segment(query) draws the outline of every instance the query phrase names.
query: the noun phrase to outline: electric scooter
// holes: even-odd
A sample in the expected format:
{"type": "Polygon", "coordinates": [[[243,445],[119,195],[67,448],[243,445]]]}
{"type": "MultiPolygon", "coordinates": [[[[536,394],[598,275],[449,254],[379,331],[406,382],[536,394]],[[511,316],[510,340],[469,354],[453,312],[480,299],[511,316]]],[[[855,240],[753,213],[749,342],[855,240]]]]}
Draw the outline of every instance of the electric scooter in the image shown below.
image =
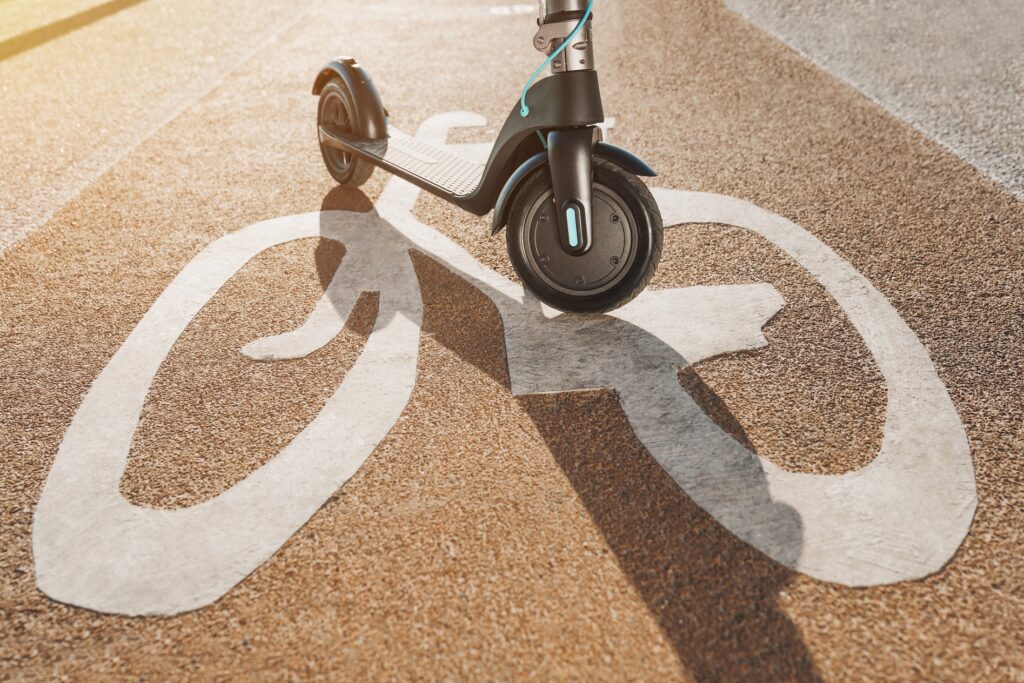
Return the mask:
{"type": "Polygon", "coordinates": [[[493,210],[492,236],[505,227],[509,257],[524,286],[541,301],[560,310],[581,313],[599,313],[619,307],[638,295],[651,280],[660,258],[663,238],[662,217],[652,194],[638,176],[657,175],[646,163],[627,151],[604,142],[598,126],[605,119],[594,62],[592,0],[541,0],[533,46],[548,56],[526,84],[519,101],[503,125],[487,161],[482,167],[409,136],[392,127],[378,92],[366,70],[351,57],[341,57],[324,66],[314,82],[313,94],[319,96],[318,115],[319,144],[328,173],[342,186],[356,188],[367,182],[377,166],[480,217],[493,210]],[[549,67],[550,75],[536,80],[549,67]]]}

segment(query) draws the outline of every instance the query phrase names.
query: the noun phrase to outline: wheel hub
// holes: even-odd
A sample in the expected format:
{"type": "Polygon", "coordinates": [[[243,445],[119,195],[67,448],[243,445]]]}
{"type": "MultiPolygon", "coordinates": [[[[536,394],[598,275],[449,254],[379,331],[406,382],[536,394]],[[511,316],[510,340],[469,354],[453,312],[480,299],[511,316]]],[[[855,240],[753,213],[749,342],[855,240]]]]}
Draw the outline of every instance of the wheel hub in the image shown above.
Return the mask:
{"type": "Polygon", "coordinates": [[[637,231],[624,202],[605,188],[595,184],[592,205],[592,248],[582,255],[573,255],[564,250],[558,233],[559,229],[552,191],[545,192],[527,212],[527,225],[523,235],[526,242],[525,254],[532,269],[550,286],[566,294],[597,294],[613,287],[625,277],[636,257],[637,231]]]}

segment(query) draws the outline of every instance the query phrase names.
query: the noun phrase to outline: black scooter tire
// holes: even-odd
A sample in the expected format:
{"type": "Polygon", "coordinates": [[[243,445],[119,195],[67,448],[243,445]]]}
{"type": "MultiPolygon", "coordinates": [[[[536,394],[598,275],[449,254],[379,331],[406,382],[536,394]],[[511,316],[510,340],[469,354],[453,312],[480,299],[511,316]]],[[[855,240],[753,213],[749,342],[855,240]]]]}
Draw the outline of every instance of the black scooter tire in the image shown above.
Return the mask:
{"type": "MultiPolygon", "coordinates": [[[[663,238],[662,218],[656,202],[646,185],[636,176],[605,160],[593,159],[594,196],[594,248],[585,256],[566,258],[559,253],[564,273],[552,273],[551,268],[559,259],[536,252],[553,250],[541,245],[539,229],[551,230],[555,222],[540,214],[553,195],[549,167],[541,167],[525,180],[512,199],[506,236],[508,252],[512,265],[526,288],[545,304],[566,312],[598,314],[620,307],[640,294],[646,287],[655,273],[662,252],[663,238]],[[572,286],[580,283],[569,269],[574,268],[572,258],[580,259],[606,257],[597,247],[600,239],[623,240],[629,244],[628,252],[611,257],[621,263],[621,271],[607,270],[609,282],[599,289],[572,286]],[[622,237],[614,231],[623,231],[622,237]]],[[[547,246],[554,243],[547,237],[547,246]]]]}
{"type": "MultiPolygon", "coordinates": [[[[357,103],[342,80],[335,78],[325,84],[318,101],[317,125],[343,134],[359,136],[362,132],[358,130],[357,103]]],[[[364,159],[320,143],[320,149],[327,171],[339,185],[349,188],[358,188],[367,182],[375,170],[375,166],[364,159]]]]}

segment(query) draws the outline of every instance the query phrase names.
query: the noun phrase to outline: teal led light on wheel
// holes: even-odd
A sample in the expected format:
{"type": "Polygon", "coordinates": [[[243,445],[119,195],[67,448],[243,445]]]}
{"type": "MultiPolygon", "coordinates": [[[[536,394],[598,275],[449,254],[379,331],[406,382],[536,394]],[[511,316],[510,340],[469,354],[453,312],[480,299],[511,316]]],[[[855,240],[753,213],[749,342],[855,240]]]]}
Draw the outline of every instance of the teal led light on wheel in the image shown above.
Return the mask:
{"type": "Polygon", "coordinates": [[[580,245],[576,212],[575,208],[569,206],[566,210],[566,219],[568,227],[568,241],[571,247],[576,248],[580,245]]]}

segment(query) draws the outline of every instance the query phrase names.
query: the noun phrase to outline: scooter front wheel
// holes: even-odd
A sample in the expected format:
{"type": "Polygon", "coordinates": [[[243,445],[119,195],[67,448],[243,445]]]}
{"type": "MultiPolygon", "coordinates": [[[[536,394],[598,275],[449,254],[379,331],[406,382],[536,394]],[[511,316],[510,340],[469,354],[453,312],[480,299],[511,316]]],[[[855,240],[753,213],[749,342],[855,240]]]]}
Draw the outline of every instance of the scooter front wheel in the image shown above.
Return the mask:
{"type": "MultiPolygon", "coordinates": [[[[359,136],[357,108],[358,104],[344,82],[336,78],[327,83],[322,90],[318,105],[317,121],[319,126],[335,133],[359,136]]],[[[358,188],[370,178],[376,168],[371,163],[352,154],[320,143],[321,152],[328,172],[343,187],[358,188]]]]}
{"type": "Polygon", "coordinates": [[[660,259],[663,240],[663,229],[660,211],[648,188],[634,175],[607,161],[593,159],[592,247],[583,255],[573,255],[564,250],[559,239],[553,188],[549,170],[546,166],[538,169],[523,184],[515,195],[510,210],[507,232],[507,246],[512,265],[525,286],[541,301],[559,310],[582,313],[601,313],[621,306],[636,297],[649,283],[660,259]]]}

